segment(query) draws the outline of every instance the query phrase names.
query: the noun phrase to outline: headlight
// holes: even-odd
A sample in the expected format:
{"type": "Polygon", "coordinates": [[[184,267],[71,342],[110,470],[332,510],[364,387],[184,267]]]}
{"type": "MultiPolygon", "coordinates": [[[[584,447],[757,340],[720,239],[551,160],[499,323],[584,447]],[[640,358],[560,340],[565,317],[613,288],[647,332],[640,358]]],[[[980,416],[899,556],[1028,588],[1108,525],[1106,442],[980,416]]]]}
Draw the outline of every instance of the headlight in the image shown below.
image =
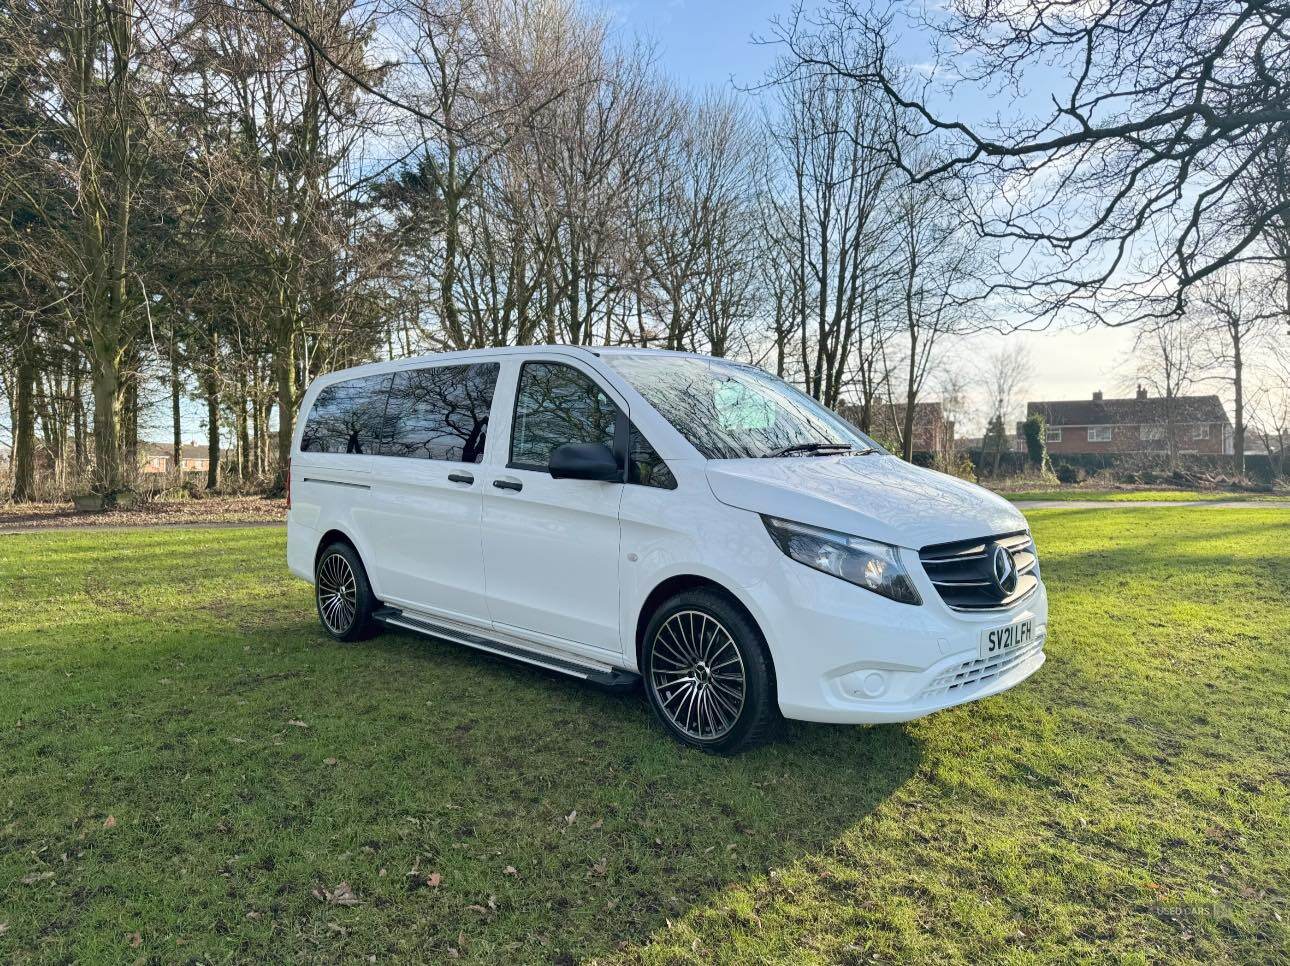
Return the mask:
{"type": "Polygon", "coordinates": [[[921,599],[901,561],[896,547],[837,532],[763,515],[763,520],[771,537],[785,554],[802,564],[832,575],[895,601],[914,605],[921,604],[921,599]]]}

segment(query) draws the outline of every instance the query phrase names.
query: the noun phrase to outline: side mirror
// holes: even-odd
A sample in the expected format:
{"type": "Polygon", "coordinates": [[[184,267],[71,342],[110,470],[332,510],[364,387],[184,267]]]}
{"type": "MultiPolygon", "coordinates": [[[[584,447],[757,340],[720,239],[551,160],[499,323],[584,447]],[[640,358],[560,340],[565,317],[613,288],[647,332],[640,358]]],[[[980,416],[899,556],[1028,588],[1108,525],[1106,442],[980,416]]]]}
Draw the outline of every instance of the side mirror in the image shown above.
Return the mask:
{"type": "Polygon", "coordinates": [[[551,454],[549,461],[549,472],[553,479],[576,479],[609,482],[622,482],[622,472],[613,454],[605,445],[596,443],[568,443],[557,447],[551,454]]]}

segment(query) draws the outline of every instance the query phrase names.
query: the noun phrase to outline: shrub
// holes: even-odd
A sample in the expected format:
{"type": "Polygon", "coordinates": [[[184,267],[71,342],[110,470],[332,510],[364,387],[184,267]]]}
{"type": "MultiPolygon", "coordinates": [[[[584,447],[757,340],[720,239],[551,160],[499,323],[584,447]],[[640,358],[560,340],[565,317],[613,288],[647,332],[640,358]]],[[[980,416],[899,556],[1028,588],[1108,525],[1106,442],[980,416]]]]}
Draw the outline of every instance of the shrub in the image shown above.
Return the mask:
{"type": "Polygon", "coordinates": [[[976,469],[967,452],[947,452],[937,454],[933,468],[941,472],[975,483],[977,479],[976,469]]]}
{"type": "Polygon", "coordinates": [[[1023,424],[1023,429],[1029,462],[1042,472],[1050,470],[1046,438],[1046,421],[1042,414],[1037,413],[1028,417],[1023,424]]]}
{"type": "Polygon", "coordinates": [[[1054,472],[1058,481],[1063,484],[1068,485],[1073,485],[1082,482],[1086,477],[1085,471],[1080,467],[1066,463],[1062,463],[1057,465],[1054,472]]]}

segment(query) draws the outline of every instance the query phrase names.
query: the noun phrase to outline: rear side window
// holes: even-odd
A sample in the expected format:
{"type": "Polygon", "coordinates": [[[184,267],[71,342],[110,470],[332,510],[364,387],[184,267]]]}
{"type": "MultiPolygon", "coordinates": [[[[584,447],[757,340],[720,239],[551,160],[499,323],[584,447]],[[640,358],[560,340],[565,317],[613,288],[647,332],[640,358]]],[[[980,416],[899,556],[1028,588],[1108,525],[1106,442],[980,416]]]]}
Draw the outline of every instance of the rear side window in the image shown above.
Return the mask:
{"type": "Polygon", "coordinates": [[[490,410],[500,366],[496,363],[469,365],[446,365],[397,372],[390,390],[387,413],[388,437],[381,450],[384,455],[400,457],[474,463],[482,461],[490,410]]]}
{"type": "Polygon", "coordinates": [[[381,374],[336,383],[321,390],[310,411],[302,435],[301,452],[371,455],[377,452],[384,435],[384,418],[388,391],[392,378],[390,374],[381,374]]]}
{"type": "Polygon", "coordinates": [[[613,450],[617,407],[592,379],[574,367],[562,363],[528,362],[522,366],[518,385],[511,445],[510,464],[525,468],[546,470],[552,450],[566,443],[601,443],[613,450]]]}

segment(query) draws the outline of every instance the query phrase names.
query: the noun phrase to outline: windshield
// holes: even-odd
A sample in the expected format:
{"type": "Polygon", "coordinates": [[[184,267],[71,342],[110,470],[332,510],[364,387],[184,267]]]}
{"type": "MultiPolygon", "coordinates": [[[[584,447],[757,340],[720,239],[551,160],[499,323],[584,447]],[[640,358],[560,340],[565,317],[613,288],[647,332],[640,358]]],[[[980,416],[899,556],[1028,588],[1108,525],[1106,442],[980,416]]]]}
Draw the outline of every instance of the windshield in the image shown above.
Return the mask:
{"type": "Polygon", "coordinates": [[[609,355],[606,360],[707,459],[837,454],[851,450],[886,452],[873,441],[807,395],[759,369],[718,360],[688,357],[609,355]]]}

